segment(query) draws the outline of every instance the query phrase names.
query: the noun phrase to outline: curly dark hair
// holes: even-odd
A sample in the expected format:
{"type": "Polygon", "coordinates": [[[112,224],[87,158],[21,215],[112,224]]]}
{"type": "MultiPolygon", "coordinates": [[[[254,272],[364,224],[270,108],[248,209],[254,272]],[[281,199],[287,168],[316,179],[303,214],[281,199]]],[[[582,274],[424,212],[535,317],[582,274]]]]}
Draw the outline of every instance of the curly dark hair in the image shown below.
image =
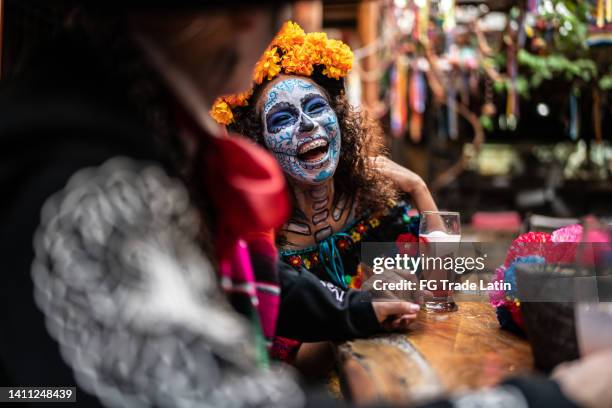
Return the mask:
{"type": "MultiPolygon", "coordinates": [[[[325,91],[329,98],[332,108],[335,112],[341,129],[341,150],[339,162],[334,177],[334,187],[338,197],[343,193],[357,199],[357,213],[362,214],[369,211],[376,212],[384,209],[391,202],[397,200],[399,194],[397,189],[390,181],[375,170],[368,158],[387,154],[382,130],[376,122],[350,104],[345,94],[343,81],[335,80],[325,77],[318,68],[310,78],[325,91]]],[[[262,122],[256,113],[255,102],[243,107],[234,108],[234,121],[230,126],[230,130],[249,137],[264,147],[262,122]]],[[[268,82],[255,86],[251,101],[257,101],[268,82]]]]}

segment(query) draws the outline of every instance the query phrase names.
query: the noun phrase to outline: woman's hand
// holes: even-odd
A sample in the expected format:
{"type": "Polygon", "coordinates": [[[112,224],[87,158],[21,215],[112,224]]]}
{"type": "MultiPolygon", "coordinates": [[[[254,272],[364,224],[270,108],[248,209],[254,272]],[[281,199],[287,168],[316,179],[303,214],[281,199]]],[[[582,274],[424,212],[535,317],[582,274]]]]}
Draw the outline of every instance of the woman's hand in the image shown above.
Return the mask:
{"type": "Polygon", "coordinates": [[[400,301],[374,301],[372,304],[376,315],[379,322],[385,330],[389,331],[404,330],[417,318],[417,314],[420,309],[419,305],[410,302],[400,301]]]}
{"type": "Polygon", "coordinates": [[[552,378],[558,382],[564,394],[572,400],[581,406],[591,408],[602,408],[609,407],[612,400],[612,350],[603,350],[586,356],[574,361],[563,363],[556,367],[552,374],[552,378]]]}
{"type": "Polygon", "coordinates": [[[420,176],[408,169],[394,162],[385,156],[370,157],[370,160],[376,169],[389,178],[403,191],[411,195],[414,201],[415,207],[420,211],[437,211],[437,207],[426,184],[420,176]]]}

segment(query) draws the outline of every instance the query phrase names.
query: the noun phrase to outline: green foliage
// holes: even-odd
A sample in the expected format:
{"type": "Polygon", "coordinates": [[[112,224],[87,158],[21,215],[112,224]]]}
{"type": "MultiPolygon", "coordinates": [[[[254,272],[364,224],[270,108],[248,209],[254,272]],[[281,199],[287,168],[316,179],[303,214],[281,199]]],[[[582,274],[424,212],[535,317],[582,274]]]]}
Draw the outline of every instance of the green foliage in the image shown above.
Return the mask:
{"type": "Polygon", "coordinates": [[[600,77],[598,84],[601,90],[607,91],[612,90],[612,68],[610,68],[608,72],[600,77]]]}
{"type": "Polygon", "coordinates": [[[516,89],[520,96],[527,97],[529,96],[529,82],[524,76],[520,75],[517,77],[516,84],[516,89]]]}
{"type": "MultiPolygon", "coordinates": [[[[530,86],[529,82],[525,76],[519,75],[516,79],[516,89],[520,96],[525,97],[525,98],[529,97],[530,86]]],[[[509,89],[513,87],[510,79],[506,79],[505,81],[498,81],[493,83],[493,88],[495,92],[500,93],[509,89]]]]}
{"type": "Polygon", "coordinates": [[[480,123],[485,130],[488,131],[493,131],[494,127],[492,118],[486,115],[481,115],[479,118],[480,123]]]}
{"type": "MultiPolygon", "coordinates": [[[[543,81],[550,80],[554,78],[566,80],[574,88],[578,82],[587,83],[594,82],[602,88],[611,87],[612,78],[607,75],[599,78],[597,65],[594,60],[590,58],[586,42],[588,31],[589,2],[574,0],[544,0],[543,5],[537,18],[546,22],[545,33],[540,30],[536,30],[536,36],[547,39],[546,52],[541,55],[534,54],[525,49],[520,49],[517,54],[517,61],[521,68],[521,73],[530,79],[520,76],[517,82],[517,91],[523,96],[528,96],[529,90],[539,87],[543,81]]],[[[496,92],[505,89],[508,84],[496,84],[496,92]]],[[[500,53],[500,57],[493,59],[498,65],[501,59],[505,60],[505,56],[500,53]]]]}
{"type": "MultiPolygon", "coordinates": [[[[590,6],[588,2],[577,0],[545,0],[541,3],[538,16],[527,18],[518,7],[513,7],[508,15],[511,19],[517,21],[521,18],[525,19],[524,23],[528,30],[535,35],[532,39],[546,42],[545,49],[531,52],[531,47],[518,50],[517,59],[519,66],[519,75],[516,81],[516,90],[522,97],[528,97],[531,90],[538,88],[545,81],[555,79],[561,79],[568,82],[572,88],[576,88],[579,83],[596,85],[603,89],[610,89],[612,85],[611,72],[603,76],[599,76],[597,64],[590,56],[586,41],[588,33],[588,20],[590,13],[590,6]]],[[[506,66],[507,58],[505,51],[500,52],[486,59],[487,63],[499,72],[506,66]]],[[[513,85],[507,81],[494,83],[494,91],[503,92],[513,85]]]]}
{"type": "MultiPolygon", "coordinates": [[[[585,56],[588,51],[586,44],[588,29],[588,18],[590,11],[590,7],[589,2],[582,0],[552,0],[553,7],[543,7],[542,12],[540,16],[551,24],[554,28],[552,32],[553,44],[554,51],[562,53],[567,56],[575,56],[573,57],[585,56]]],[[[549,0],[545,0],[545,3],[549,0]]]]}
{"type": "Polygon", "coordinates": [[[593,60],[586,58],[582,58],[571,60],[561,54],[557,53],[546,56],[542,56],[534,55],[524,50],[519,50],[518,55],[518,63],[530,69],[531,75],[530,85],[535,88],[541,84],[543,80],[549,80],[555,77],[559,76],[570,82],[577,80],[588,82],[596,78],[598,73],[597,66],[593,60]]]}
{"type": "Polygon", "coordinates": [[[505,91],[507,87],[505,82],[501,81],[497,81],[493,83],[493,88],[496,93],[500,93],[503,91],[505,91]]]}

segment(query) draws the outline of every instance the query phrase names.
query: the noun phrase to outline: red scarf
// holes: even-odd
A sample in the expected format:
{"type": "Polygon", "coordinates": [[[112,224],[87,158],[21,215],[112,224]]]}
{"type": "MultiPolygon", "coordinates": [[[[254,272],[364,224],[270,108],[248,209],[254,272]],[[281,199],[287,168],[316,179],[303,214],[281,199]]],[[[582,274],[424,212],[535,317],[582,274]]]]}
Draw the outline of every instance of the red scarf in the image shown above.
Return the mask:
{"type": "Polygon", "coordinates": [[[257,309],[262,330],[269,344],[274,335],[279,304],[280,292],[276,270],[277,255],[272,230],[282,225],[289,215],[290,207],[283,174],[275,159],[263,149],[247,139],[234,135],[230,137],[216,137],[205,135],[203,154],[203,180],[211,202],[215,205],[216,217],[216,245],[223,287],[227,293],[233,296],[241,294],[247,296],[257,309]]]}

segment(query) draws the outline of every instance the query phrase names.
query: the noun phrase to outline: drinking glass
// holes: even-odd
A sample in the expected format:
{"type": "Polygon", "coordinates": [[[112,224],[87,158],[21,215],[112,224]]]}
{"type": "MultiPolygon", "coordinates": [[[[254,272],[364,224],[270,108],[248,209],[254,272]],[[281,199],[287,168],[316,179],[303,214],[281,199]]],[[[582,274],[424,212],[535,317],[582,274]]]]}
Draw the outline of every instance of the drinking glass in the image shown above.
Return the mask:
{"type": "Polygon", "coordinates": [[[605,349],[612,349],[612,224],[601,222],[593,218],[584,218],[582,240],[577,251],[577,265],[579,272],[574,280],[576,335],[581,356],[605,349]]]}
{"type": "MultiPolygon", "coordinates": [[[[425,259],[433,260],[439,258],[453,257],[458,248],[461,237],[460,216],[459,212],[439,211],[423,211],[420,218],[419,233],[420,242],[424,237],[424,251],[425,259]]],[[[449,282],[454,282],[455,272],[445,270],[441,264],[434,261],[425,263],[422,270],[421,278],[427,280],[431,294],[424,301],[424,311],[429,312],[452,312],[458,309],[452,295],[452,291],[444,286],[449,282]]]]}
{"type": "Polygon", "coordinates": [[[600,350],[612,348],[612,303],[607,302],[595,303],[583,303],[581,302],[576,304],[576,332],[580,355],[584,356],[600,350]]]}

